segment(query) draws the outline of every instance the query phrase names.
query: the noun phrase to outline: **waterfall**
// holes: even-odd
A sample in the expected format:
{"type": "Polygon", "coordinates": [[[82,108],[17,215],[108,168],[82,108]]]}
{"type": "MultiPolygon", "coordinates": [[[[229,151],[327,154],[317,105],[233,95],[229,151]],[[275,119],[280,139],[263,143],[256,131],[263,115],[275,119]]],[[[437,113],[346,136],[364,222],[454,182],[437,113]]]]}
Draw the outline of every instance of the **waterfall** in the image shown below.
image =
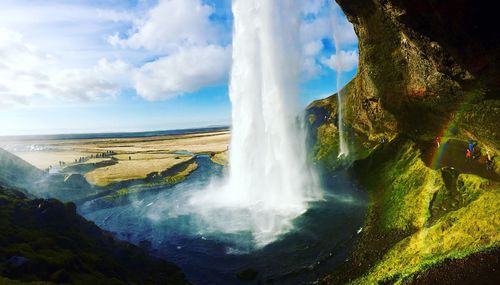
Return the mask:
{"type": "Polygon", "coordinates": [[[338,111],[337,109],[339,140],[339,153],[338,157],[346,157],[349,155],[349,151],[348,146],[345,139],[345,134],[343,120],[343,111],[341,83],[341,77],[343,68],[342,59],[342,55],[341,51],[342,47],[340,38],[339,33],[339,21],[337,12],[333,9],[334,5],[332,5],[331,12],[333,39],[335,48],[336,58],[336,85],[338,104],[338,111]]]}
{"type": "Polygon", "coordinates": [[[232,7],[234,18],[232,66],[230,81],[230,97],[232,105],[232,125],[229,162],[229,175],[223,183],[213,186],[211,190],[202,192],[191,199],[191,203],[199,206],[204,214],[205,220],[213,230],[228,233],[247,231],[251,233],[258,247],[273,241],[280,235],[292,229],[292,221],[307,210],[308,202],[322,198],[315,173],[307,164],[305,134],[297,118],[300,113],[298,93],[299,73],[299,31],[300,11],[296,1],[242,0],[234,0],[232,7]]]}

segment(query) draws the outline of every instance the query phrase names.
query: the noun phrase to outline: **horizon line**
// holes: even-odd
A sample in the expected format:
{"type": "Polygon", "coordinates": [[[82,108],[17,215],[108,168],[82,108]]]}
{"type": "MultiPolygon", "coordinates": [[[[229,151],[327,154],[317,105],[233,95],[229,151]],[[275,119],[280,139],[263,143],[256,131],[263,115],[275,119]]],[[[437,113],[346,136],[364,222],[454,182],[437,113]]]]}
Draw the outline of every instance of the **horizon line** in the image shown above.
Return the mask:
{"type": "MultiPolygon", "coordinates": [[[[169,129],[146,130],[140,131],[111,131],[95,132],[53,133],[42,134],[10,135],[0,135],[0,140],[14,140],[19,139],[19,140],[42,139],[58,139],[62,140],[67,139],[79,139],[69,137],[65,138],[64,136],[90,136],[79,138],[81,139],[104,138],[113,138],[112,135],[125,134],[134,134],[138,135],[141,134],[154,133],[167,132],[186,131],[186,133],[191,133],[188,131],[203,130],[210,129],[219,130],[230,129],[231,126],[223,124],[224,125],[212,125],[200,127],[177,128],[169,129]],[[93,135],[96,137],[89,137],[93,135]]],[[[169,134],[159,134],[155,136],[167,135],[169,134]]]]}

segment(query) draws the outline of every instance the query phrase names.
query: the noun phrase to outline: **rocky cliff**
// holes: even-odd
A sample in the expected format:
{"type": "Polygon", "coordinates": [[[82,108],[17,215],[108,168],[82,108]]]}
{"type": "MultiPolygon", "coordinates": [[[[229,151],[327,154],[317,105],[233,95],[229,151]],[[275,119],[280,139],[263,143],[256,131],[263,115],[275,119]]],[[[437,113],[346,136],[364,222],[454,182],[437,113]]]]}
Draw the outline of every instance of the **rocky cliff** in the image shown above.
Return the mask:
{"type": "Polygon", "coordinates": [[[468,0],[451,1],[415,0],[337,0],[349,20],[353,24],[359,39],[359,63],[357,75],[341,91],[345,113],[343,122],[337,121],[337,95],[313,102],[308,108],[307,113],[312,131],[314,158],[330,169],[338,167],[338,124],[344,124],[351,151],[352,172],[369,194],[371,200],[363,233],[344,267],[321,280],[326,283],[384,284],[401,283],[431,284],[443,279],[447,275],[461,284],[460,280],[475,280],[483,285],[498,281],[500,234],[500,206],[499,159],[493,168],[486,170],[486,150],[494,157],[500,153],[500,29],[495,28],[495,10],[487,5],[468,0]],[[470,139],[474,142],[475,154],[471,162],[466,162],[464,153],[470,139]],[[451,264],[467,265],[469,274],[449,269],[451,264]],[[480,267],[482,257],[497,261],[487,269],[480,267]],[[435,136],[443,139],[439,148],[434,141],[435,136]]]}
{"type": "MultiPolygon", "coordinates": [[[[337,0],[354,27],[359,39],[359,65],[357,75],[342,91],[346,113],[343,121],[351,131],[349,135],[366,137],[372,142],[378,142],[383,137],[391,138],[400,132],[415,138],[430,138],[450,132],[464,138],[472,138],[498,151],[500,147],[500,100],[500,30],[496,28],[494,10],[472,1],[393,0],[389,1],[373,0],[337,0]]],[[[328,105],[336,106],[336,97],[332,97],[311,104],[311,108],[328,105]]]]}

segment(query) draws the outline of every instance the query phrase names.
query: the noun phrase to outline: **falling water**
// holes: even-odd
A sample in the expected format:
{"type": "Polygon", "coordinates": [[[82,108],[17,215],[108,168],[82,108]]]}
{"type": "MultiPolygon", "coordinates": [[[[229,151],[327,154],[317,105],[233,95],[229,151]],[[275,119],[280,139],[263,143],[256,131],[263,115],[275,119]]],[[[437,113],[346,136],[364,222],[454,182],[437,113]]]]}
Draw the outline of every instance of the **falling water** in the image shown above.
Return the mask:
{"type": "Polygon", "coordinates": [[[343,61],[341,50],[342,47],[341,44],[339,26],[339,21],[337,12],[332,8],[331,12],[333,39],[335,48],[336,56],[336,85],[338,104],[338,119],[339,141],[339,153],[338,157],[347,157],[349,153],[348,145],[347,145],[344,134],[343,113],[342,95],[341,84],[341,77],[343,68],[342,59],[343,61]]]}
{"type": "Polygon", "coordinates": [[[261,246],[273,241],[280,235],[292,229],[292,220],[306,211],[309,202],[321,198],[321,194],[315,174],[306,162],[305,136],[298,121],[298,106],[299,44],[298,40],[300,12],[295,1],[241,0],[234,0],[232,6],[234,18],[233,45],[233,61],[230,85],[230,97],[232,105],[232,131],[230,152],[229,173],[227,180],[219,186],[213,185],[211,190],[200,192],[191,199],[191,205],[197,205],[205,220],[213,230],[227,233],[250,232],[257,246],[261,246]]]}

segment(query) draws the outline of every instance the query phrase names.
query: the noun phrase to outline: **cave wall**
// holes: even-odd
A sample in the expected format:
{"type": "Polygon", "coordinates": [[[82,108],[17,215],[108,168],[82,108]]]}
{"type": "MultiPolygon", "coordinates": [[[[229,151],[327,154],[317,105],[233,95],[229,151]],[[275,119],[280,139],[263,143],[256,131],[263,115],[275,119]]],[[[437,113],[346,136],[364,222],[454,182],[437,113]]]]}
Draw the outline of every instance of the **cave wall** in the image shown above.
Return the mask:
{"type": "MultiPolygon", "coordinates": [[[[500,147],[500,133],[498,125],[500,118],[500,103],[499,99],[500,81],[499,69],[500,55],[500,29],[495,29],[493,9],[469,0],[447,1],[419,0],[336,0],[352,24],[359,39],[359,65],[357,75],[341,92],[344,106],[344,123],[356,133],[365,136],[374,143],[382,138],[390,138],[400,133],[419,139],[430,139],[441,134],[453,124],[457,130],[456,135],[475,139],[498,151],[500,147]]],[[[333,101],[332,97],[322,101],[333,101]]]]}
{"type": "MultiPolygon", "coordinates": [[[[343,266],[320,280],[319,284],[409,284],[421,282],[432,284],[451,273],[445,265],[451,260],[463,264],[479,253],[498,258],[498,246],[500,238],[496,216],[499,210],[499,180],[482,177],[476,173],[460,173],[454,167],[434,169],[425,162],[424,150],[433,145],[434,137],[446,135],[466,145],[463,140],[474,139],[482,149],[489,149],[498,158],[500,151],[500,63],[500,31],[495,23],[495,9],[488,4],[466,0],[336,0],[354,27],[359,40],[359,64],[356,76],[340,91],[343,99],[344,122],[338,122],[337,107],[337,94],[310,104],[307,113],[312,136],[315,159],[331,169],[336,167],[338,148],[338,124],[344,123],[351,150],[349,157],[352,161],[351,173],[368,193],[370,201],[365,225],[352,253],[343,266]],[[453,179],[448,178],[449,172],[457,172],[453,179]]],[[[477,281],[481,278],[496,278],[498,265],[486,274],[474,274],[478,264],[473,264],[472,271],[463,274],[477,281]]]]}

